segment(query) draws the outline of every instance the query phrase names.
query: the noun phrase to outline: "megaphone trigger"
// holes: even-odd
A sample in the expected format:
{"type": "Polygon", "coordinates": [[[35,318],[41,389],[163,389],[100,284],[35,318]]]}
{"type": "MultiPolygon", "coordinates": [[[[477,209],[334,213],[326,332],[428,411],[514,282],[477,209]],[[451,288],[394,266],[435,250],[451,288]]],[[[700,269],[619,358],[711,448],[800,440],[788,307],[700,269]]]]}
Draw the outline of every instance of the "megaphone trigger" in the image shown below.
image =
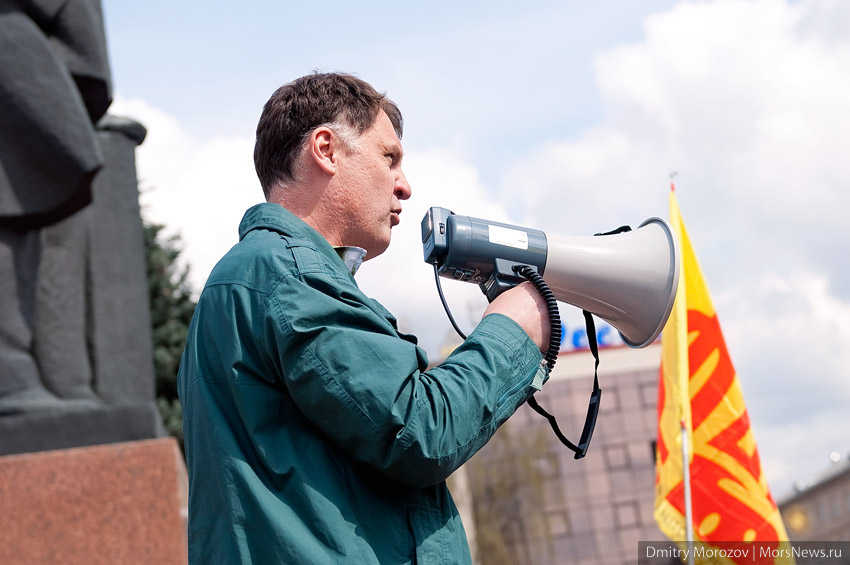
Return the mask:
{"type": "Polygon", "coordinates": [[[482,290],[490,303],[500,294],[506,290],[528,279],[519,274],[519,270],[524,267],[528,268],[533,272],[538,272],[537,268],[533,266],[506,260],[501,258],[495,258],[492,272],[487,280],[480,285],[482,290]]]}

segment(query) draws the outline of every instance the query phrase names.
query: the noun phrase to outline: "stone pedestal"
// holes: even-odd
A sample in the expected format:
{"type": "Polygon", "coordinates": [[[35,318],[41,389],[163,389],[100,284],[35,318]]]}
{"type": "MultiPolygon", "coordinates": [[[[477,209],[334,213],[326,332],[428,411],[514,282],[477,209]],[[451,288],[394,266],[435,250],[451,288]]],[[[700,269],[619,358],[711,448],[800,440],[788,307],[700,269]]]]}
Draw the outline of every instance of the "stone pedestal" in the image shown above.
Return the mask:
{"type": "Polygon", "coordinates": [[[188,489],[185,466],[174,438],[148,440],[0,457],[0,563],[7,565],[29,565],[46,564],[81,565],[153,563],[159,565],[187,563],[186,516],[188,489]]]}

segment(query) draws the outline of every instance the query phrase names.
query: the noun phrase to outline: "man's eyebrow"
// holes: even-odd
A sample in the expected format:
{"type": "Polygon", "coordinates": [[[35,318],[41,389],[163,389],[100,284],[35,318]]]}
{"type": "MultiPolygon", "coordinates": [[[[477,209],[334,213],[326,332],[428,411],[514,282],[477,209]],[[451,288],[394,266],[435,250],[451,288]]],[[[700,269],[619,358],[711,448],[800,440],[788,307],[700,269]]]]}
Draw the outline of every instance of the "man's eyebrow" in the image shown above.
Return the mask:
{"type": "Polygon", "coordinates": [[[392,143],[387,146],[385,150],[387,154],[391,155],[396,161],[401,161],[404,155],[403,149],[400,144],[396,143],[392,143]]]}

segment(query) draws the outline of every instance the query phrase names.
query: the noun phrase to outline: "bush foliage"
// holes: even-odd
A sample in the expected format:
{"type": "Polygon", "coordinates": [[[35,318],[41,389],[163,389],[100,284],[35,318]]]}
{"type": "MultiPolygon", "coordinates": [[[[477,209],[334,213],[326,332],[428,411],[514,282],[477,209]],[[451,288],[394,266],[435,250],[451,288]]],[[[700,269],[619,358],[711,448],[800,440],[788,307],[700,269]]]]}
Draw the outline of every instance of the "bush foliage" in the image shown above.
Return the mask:
{"type": "Polygon", "coordinates": [[[178,264],[181,251],[179,236],[165,237],[162,233],[164,226],[145,222],[144,229],[149,297],[150,303],[157,405],[168,433],[176,438],[183,446],[182,419],[182,409],[178,400],[176,377],[189,326],[196,305],[187,279],[190,267],[178,264]]]}

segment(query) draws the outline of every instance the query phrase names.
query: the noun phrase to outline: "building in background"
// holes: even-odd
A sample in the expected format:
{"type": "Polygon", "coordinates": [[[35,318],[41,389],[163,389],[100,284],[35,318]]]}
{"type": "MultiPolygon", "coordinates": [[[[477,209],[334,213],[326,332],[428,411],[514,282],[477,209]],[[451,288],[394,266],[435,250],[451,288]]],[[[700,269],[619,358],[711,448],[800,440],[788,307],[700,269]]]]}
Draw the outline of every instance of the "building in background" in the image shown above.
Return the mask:
{"type": "MultiPolygon", "coordinates": [[[[602,394],[599,418],[587,457],[578,461],[557,439],[546,420],[524,405],[464,468],[474,511],[474,525],[466,524],[475,533],[474,555],[480,564],[546,564],[617,565],[637,561],[638,542],[663,539],[653,517],[655,470],[654,456],[657,425],[657,389],[661,352],[659,343],[637,351],[620,345],[600,349],[599,377],[602,394]]],[[[563,432],[574,444],[579,440],[592,389],[594,360],[589,351],[581,349],[561,354],[548,383],[535,395],[541,405],[556,417],[563,432]]]]}
{"type": "Polygon", "coordinates": [[[800,481],[795,485],[795,493],[778,502],[791,541],[813,541],[817,540],[840,541],[850,541],[850,457],[842,457],[836,453],[833,457],[833,465],[821,475],[810,480],[800,481]]]}

